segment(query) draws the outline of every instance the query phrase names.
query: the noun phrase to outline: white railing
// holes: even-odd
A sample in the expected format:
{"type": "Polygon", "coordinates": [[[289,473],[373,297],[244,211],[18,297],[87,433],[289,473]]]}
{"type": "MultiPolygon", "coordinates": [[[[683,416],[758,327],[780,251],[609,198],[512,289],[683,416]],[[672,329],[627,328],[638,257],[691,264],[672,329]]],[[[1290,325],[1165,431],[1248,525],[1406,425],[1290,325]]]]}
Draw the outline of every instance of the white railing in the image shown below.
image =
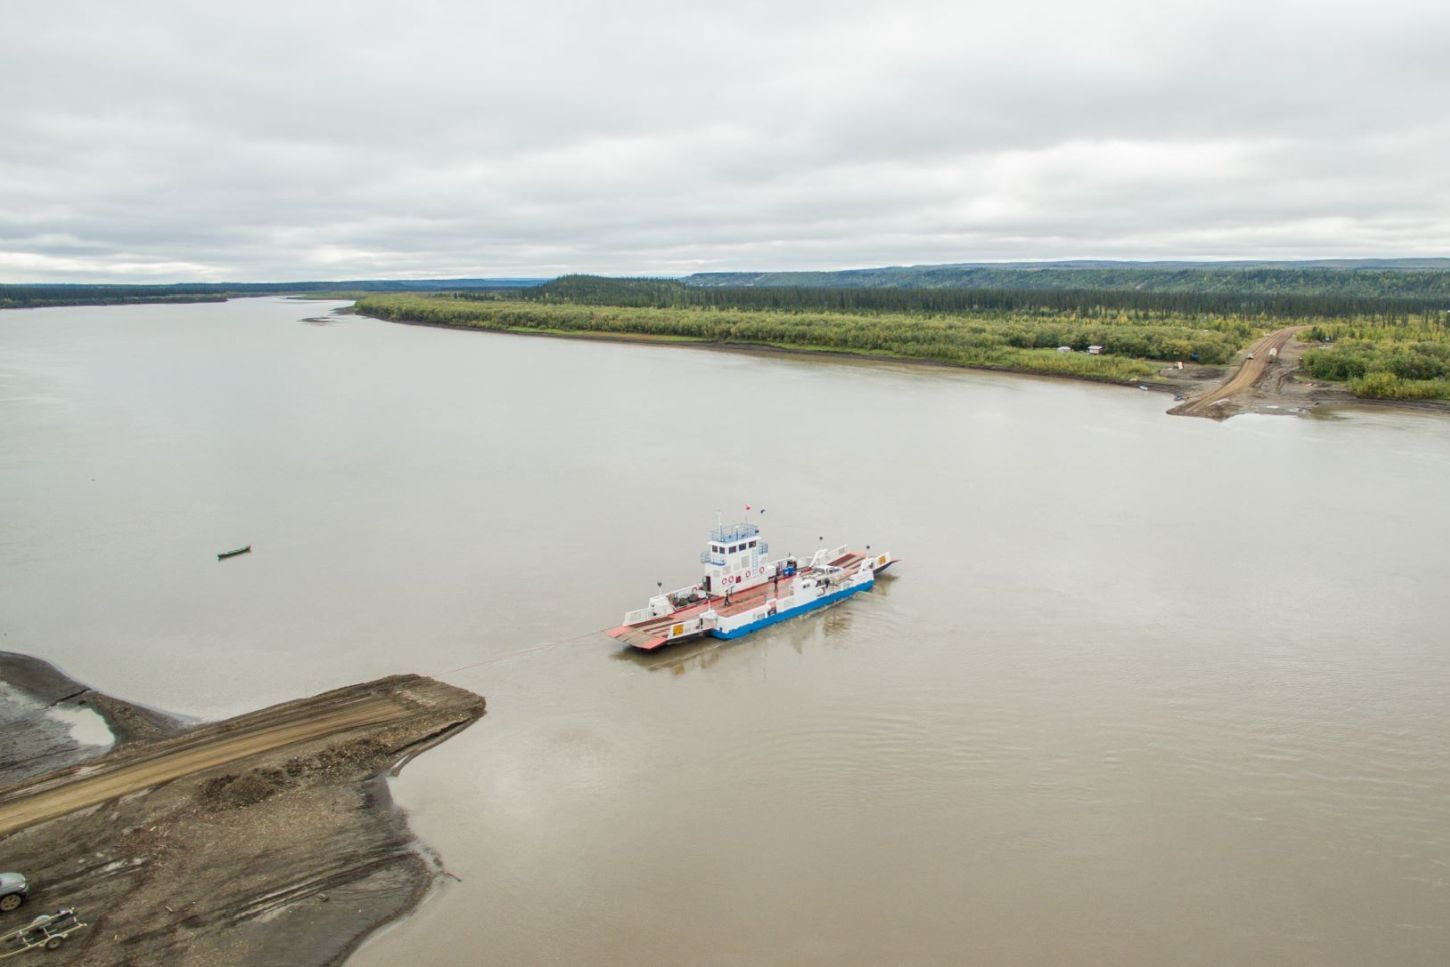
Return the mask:
{"type": "Polygon", "coordinates": [[[810,561],[810,567],[819,567],[832,561],[837,559],[846,554],[848,549],[847,545],[841,545],[833,549],[820,549],[815,552],[810,561]]]}
{"type": "Polygon", "coordinates": [[[748,523],[740,523],[742,524],[718,526],[710,531],[710,539],[720,543],[725,543],[757,536],[760,530],[756,525],[748,523]]]}
{"type": "Polygon", "coordinates": [[[673,603],[674,599],[692,595],[697,591],[697,586],[691,585],[653,596],[650,605],[644,608],[634,610],[626,613],[623,624],[628,625],[667,615],[676,609],[673,603]]]}

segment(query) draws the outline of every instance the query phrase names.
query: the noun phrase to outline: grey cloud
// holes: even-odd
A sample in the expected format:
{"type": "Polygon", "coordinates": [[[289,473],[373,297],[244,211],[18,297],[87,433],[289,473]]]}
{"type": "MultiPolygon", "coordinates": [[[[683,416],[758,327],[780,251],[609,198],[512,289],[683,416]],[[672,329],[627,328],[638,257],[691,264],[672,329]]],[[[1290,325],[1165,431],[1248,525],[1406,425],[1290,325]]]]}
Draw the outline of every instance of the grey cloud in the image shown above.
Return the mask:
{"type": "Polygon", "coordinates": [[[1437,4],[1391,0],[1373,7],[1292,2],[1169,4],[1141,0],[999,3],[591,4],[555,1],[522,6],[433,3],[248,4],[11,2],[0,9],[10,47],[0,65],[0,280],[257,279],[683,271],[1058,257],[1264,257],[1443,254],[1450,246],[1450,121],[1446,121],[1450,11],[1437,4]]]}

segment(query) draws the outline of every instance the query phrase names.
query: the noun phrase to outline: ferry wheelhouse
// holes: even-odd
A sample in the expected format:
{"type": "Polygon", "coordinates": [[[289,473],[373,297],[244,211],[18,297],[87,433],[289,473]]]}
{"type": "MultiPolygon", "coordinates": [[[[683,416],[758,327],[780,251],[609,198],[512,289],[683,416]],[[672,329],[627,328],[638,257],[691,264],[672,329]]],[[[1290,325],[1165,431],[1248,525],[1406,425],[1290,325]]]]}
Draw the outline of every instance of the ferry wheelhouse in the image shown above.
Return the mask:
{"type": "Polygon", "coordinates": [[[703,635],[729,640],[839,601],[873,586],[875,577],[897,561],[889,552],[856,551],[844,546],[818,549],[808,560],[788,556],[770,560],[768,543],[760,537],[759,528],[749,522],[712,528],[707,548],[699,557],[705,571],[701,583],[653,596],[646,607],[627,613],[622,624],[606,634],[644,651],[703,635]]]}

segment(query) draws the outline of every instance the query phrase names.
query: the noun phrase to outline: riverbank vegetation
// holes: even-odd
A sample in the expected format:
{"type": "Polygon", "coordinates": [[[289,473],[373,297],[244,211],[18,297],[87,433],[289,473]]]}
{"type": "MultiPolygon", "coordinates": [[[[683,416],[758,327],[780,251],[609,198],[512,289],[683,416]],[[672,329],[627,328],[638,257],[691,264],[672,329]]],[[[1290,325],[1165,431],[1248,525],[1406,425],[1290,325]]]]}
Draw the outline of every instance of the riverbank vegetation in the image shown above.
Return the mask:
{"type": "Polygon", "coordinates": [[[1169,362],[1226,365],[1263,333],[1292,324],[1310,325],[1303,337],[1318,344],[1304,355],[1304,370],[1315,379],[1342,383],[1360,397],[1384,399],[1450,399],[1450,314],[1405,300],[1293,295],[1268,299],[1242,294],[1035,290],[748,287],[698,287],[679,280],[567,276],[539,286],[503,292],[465,291],[424,294],[370,294],[358,300],[358,312],[388,320],[520,332],[684,341],[845,353],[1120,382],[1152,382],[1169,362]]]}
{"type": "Polygon", "coordinates": [[[1304,334],[1304,338],[1318,344],[1305,353],[1301,364],[1308,375],[1321,380],[1344,382],[1356,396],[1373,399],[1450,400],[1450,315],[1442,315],[1441,320],[1428,319],[1418,323],[1389,324],[1373,320],[1358,320],[1334,323],[1320,323],[1304,334]]]}
{"type": "Polygon", "coordinates": [[[743,309],[702,306],[611,305],[513,298],[378,295],[360,299],[356,308],[363,314],[389,320],[521,332],[681,339],[707,343],[824,351],[940,362],[955,365],[1127,382],[1152,379],[1164,360],[1196,360],[1206,363],[1228,363],[1238,348],[1266,328],[1260,323],[1236,318],[1214,318],[1187,322],[1152,313],[996,310],[961,313],[850,312],[821,309],[743,309]],[[1101,346],[1101,355],[1087,353],[1089,346],[1101,346]]]}

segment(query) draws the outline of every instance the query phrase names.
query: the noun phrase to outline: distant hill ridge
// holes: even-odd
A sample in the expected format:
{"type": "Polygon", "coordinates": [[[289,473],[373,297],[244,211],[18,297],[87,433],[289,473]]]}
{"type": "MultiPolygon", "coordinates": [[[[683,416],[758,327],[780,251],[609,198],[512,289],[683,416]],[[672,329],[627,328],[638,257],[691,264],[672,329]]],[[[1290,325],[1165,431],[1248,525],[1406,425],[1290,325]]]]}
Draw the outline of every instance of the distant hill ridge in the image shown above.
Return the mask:
{"type": "Polygon", "coordinates": [[[977,263],[888,267],[831,271],[697,273],[683,279],[686,284],[698,287],[921,288],[1120,290],[1209,293],[1342,295],[1377,298],[1450,298],[1450,258],[1428,258],[1291,261],[1174,262],[1125,262],[1082,260],[1053,262],[977,263]]]}
{"type": "Polygon", "coordinates": [[[998,262],[964,262],[820,271],[859,271],[949,269],[1036,269],[1083,268],[1190,269],[1246,268],[1296,269],[1311,268],[1349,268],[1450,269],[1450,257],[1417,257],[1412,258],[1275,260],[1123,260],[1101,259],[1035,260],[998,262]]]}
{"type": "MultiPolygon", "coordinates": [[[[709,272],[680,277],[630,278],[576,275],[557,278],[484,278],[139,284],[0,284],[0,309],[57,305],[209,301],[248,295],[400,292],[477,294],[517,292],[524,297],[562,298],[616,305],[698,303],[705,290],[714,290],[710,304],[767,304],[744,297],[744,290],[947,290],[982,293],[1124,294],[1113,298],[1185,298],[1289,299],[1386,300],[1402,308],[1450,309],[1450,257],[1389,259],[1328,259],[1301,261],[1240,260],[1223,262],[1075,260],[1044,262],[968,263],[789,272],[709,272]],[[696,292],[696,297],[683,300],[681,290],[696,292]],[[723,301],[726,289],[742,294],[723,301]]],[[[864,295],[849,299],[856,308],[864,295]]]]}

